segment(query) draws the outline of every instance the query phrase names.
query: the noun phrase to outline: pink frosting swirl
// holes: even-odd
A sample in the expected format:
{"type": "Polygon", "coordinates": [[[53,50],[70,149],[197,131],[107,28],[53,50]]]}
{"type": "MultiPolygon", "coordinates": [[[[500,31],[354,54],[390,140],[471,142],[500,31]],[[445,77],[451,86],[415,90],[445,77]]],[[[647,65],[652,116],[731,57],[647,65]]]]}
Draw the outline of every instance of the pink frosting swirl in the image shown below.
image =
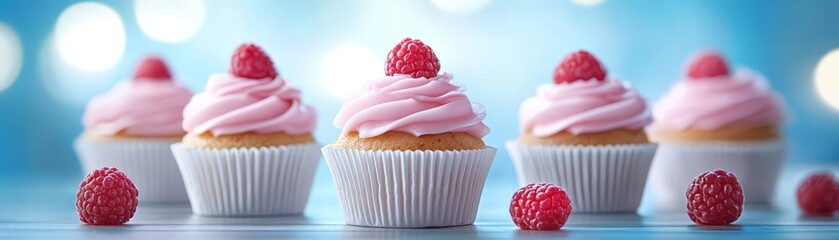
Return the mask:
{"type": "Polygon", "coordinates": [[[215,74],[210,76],[204,92],[195,95],[184,110],[184,117],[183,128],[191,133],[199,134],[209,132],[215,136],[237,134],[252,132],[262,134],[284,132],[291,134],[313,133],[316,125],[316,112],[312,107],[302,104],[300,97],[300,91],[279,76],[273,79],[256,79],[242,78],[227,74],[215,74]]]}
{"type": "Polygon", "coordinates": [[[652,129],[660,128],[679,131],[688,129],[703,130],[713,130],[732,125],[758,126],[777,125],[783,122],[785,114],[782,100],[776,93],[772,92],[765,80],[762,76],[748,70],[740,70],[733,76],[723,76],[700,79],[686,79],[676,84],[654,107],[653,113],[656,119],[652,129]]]}
{"type": "Polygon", "coordinates": [[[87,105],[83,117],[83,124],[87,131],[100,135],[109,136],[120,134],[125,134],[131,136],[143,136],[156,137],[180,135],[184,133],[181,124],[183,117],[182,113],[185,106],[192,96],[192,92],[186,87],[167,79],[157,80],[140,79],[121,83],[107,93],[93,98],[87,105]]]}
{"type": "Polygon", "coordinates": [[[464,89],[451,83],[452,75],[447,73],[441,75],[430,79],[424,78],[413,78],[408,75],[397,74],[393,76],[388,76],[370,81],[365,84],[360,96],[345,103],[334,120],[334,126],[343,129],[344,134],[354,131],[358,131],[361,138],[374,137],[389,131],[405,132],[417,136],[453,132],[464,132],[480,139],[488,133],[489,129],[482,121],[486,115],[485,111],[481,105],[471,103],[464,93],[464,89]]]}
{"type": "Polygon", "coordinates": [[[586,133],[591,133],[622,129],[630,129],[635,130],[643,128],[652,121],[649,107],[644,98],[627,83],[618,80],[610,79],[603,80],[591,79],[592,80],[578,81],[569,83],[540,85],[537,89],[537,95],[524,101],[520,108],[521,130],[525,132],[529,131],[536,137],[545,137],[553,135],[562,131],[566,131],[576,135],[586,133]]]}

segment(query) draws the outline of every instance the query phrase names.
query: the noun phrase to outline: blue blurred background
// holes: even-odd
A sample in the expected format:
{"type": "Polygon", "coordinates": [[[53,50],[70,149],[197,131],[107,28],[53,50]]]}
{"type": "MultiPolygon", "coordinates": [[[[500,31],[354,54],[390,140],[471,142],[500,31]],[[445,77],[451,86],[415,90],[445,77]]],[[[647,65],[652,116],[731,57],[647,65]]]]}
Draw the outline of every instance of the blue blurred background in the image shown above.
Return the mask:
{"type": "MultiPolygon", "coordinates": [[[[76,185],[83,175],[71,143],[83,131],[80,120],[86,100],[129,78],[138,59],[149,53],[158,53],[165,57],[177,79],[199,92],[210,74],[227,71],[231,52],[243,41],[257,42],[271,55],[281,74],[304,91],[304,101],[316,107],[320,115],[316,136],[322,143],[330,143],[340,132],[330,123],[347,93],[369,77],[383,74],[383,63],[389,48],[406,36],[420,38],[435,49],[444,70],[453,74],[457,83],[466,87],[471,100],[482,104],[489,110],[486,122],[493,130],[484,140],[499,149],[486,189],[510,195],[516,187],[514,170],[502,142],[518,137],[517,108],[524,99],[535,94],[536,85],[550,83],[554,66],[568,53],[581,48],[591,50],[606,66],[610,75],[629,81],[652,102],[683,76],[684,64],[693,53],[710,47],[724,52],[735,67],[749,67],[766,75],[772,86],[786,98],[791,118],[783,131],[790,144],[790,164],[827,165],[839,161],[839,112],[828,103],[839,103],[839,59],[827,54],[839,46],[839,1],[823,0],[798,1],[730,0],[675,1],[665,0],[620,1],[616,0],[470,0],[454,1],[436,0],[276,1],[228,1],[218,0],[146,1],[0,0],[0,183],[47,181],[76,185]],[[823,64],[818,82],[814,76],[820,60],[823,64]]],[[[335,193],[327,168],[320,165],[313,196],[334,199],[335,193]]]]}

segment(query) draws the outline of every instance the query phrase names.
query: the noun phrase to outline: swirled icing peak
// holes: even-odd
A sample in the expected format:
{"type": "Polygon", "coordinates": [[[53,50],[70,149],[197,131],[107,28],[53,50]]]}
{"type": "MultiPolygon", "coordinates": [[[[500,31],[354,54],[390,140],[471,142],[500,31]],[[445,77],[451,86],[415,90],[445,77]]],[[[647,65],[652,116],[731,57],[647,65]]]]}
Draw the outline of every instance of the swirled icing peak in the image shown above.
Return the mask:
{"type": "Polygon", "coordinates": [[[181,127],[183,109],[193,94],[188,88],[172,81],[169,72],[164,63],[159,57],[148,57],[139,66],[132,81],[124,82],[119,84],[107,93],[93,98],[87,105],[83,117],[83,124],[87,131],[100,135],[109,136],[120,134],[131,136],[168,137],[181,135],[185,132],[181,127]]]}
{"type": "Polygon", "coordinates": [[[529,132],[538,137],[547,137],[565,131],[575,135],[621,129],[639,130],[643,128],[652,121],[649,107],[645,99],[627,83],[614,79],[599,80],[594,79],[557,84],[547,84],[537,87],[537,95],[526,100],[522,104],[520,109],[521,131],[529,132]]]}
{"type": "Polygon", "coordinates": [[[697,79],[689,78],[679,82],[668,91],[656,104],[653,111],[656,121],[653,125],[653,129],[666,129],[676,131],[689,130],[714,130],[730,126],[768,126],[781,124],[785,118],[784,106],[780,96],[771,90],[763,77],[749,70],[741,70],[732,76],[718,76],[710,78],[697,79]]]}
{"type": "Polygon", "coordinates": [[[316,122],[316,111],[310,106],[304,105],[299,97],[301,92],[276,73],[270,59],[258,46],[251,44],[243,44],[234,54],[231,65],[231,74],[214,74],[210,76],[204,91],[194,96],[184,110],[183,129],[194,134],[210,133],[216,136],[238,134],[251,132],[262,134],[283,132],[294,135],[314,132],[316,122]]]}
{"type": "Polygon", "coordinates": [[[462,88],[451,83],[452,74],[445,73],[433,78],[414,78],[409,75],[396,74],[375,79],[366,83],[358,97],[346,102],[335,118],[334,125],[343,129],[344,134],[354,131],[359,132],[359,137],[366,138],[373,137],[389,131],[405,132],[417,136],[453,132],[463,132],[482,139],[489,132],[489,128],[482,122],[486,114],[482,106],[470,102],[462,88]]]}
{"type": "Polygon", "coordinates": [[[209,132],[216,136],[236,134],[251,132],[262,134],[284,132],[291,134],[298,134],[309,133],[315,130],[316,114],[313,108],[302,103],[300,97],[300,91],[292,86],[279,76],[274,79],[265,79],[257,80],[237,77],[227,74],[215,74],[210,76],[204,92],[196,94],[185,108],[183,127],[187,132],[199,134],[209,132]]]}

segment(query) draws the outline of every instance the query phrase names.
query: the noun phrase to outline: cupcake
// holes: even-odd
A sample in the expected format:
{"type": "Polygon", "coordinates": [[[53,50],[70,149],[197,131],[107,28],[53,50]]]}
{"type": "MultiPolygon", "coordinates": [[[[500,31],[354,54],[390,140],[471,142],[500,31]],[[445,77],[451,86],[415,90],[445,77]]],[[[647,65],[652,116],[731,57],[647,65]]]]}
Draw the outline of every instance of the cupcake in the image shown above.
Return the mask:
{"type": "Polygon", "coordinates": [[[520,185],[538,182],[549,182],[561,186],[568,192],[574,212],[587,213],[634,212],[639,207],[649,167],[658,145],[649,142],[644,127],[652,121],[648,104],[644,98],[626,82],[607,76],[606,71],[595,57],[582,49],[563,59],[554,72],[554,83],[538,86],[536,96],[526,99],[520,107],[520,138],[506,143],[516,169],[520,185]]]}
{"type": "Polygon", "coordinates": [[[744,68],[732,74],[724,58],[717,52],[710,51],[699,54],[690,64],[686,78],[673,86],[652,109],[656,121],[649,127],[650,137],[661,145],[651,172],[650,180],[657,207],[663,209],[683,209],[686,204],[684,194],[693,177],[711,169],[723,168],[735,173],[743,186],[746,204],[768,204],[775,188],[775,183],[785,158],[785,145],[779,131],[785,117],[783,103],[780,96],[772,91],[762,76],[744,68]]]}
{"type": "Polygon", "coordinates": [[[257,216],[295,214],[302,213],[306,205],[320,156],[319,145],[312,136],[316,121],[316,113],[313,108],[301,102],[300,92],[277,73],[270,58],[255,44],[243,44],[233,54],[229,74],[211,74],[203,92],[195,95],[189,102],[184,111],[183,129],[188,132],[181,142],[171,146],[184,180],[193,212],[198,215],[219,216],[257,216]]]}
{"type": "Polygon", "coordinates": [[[173,81],[170,73],[163,60],[156,56],[149,56],[140,63],[132,80],[120,83],[106,94],[94,97],[87,105],[83,117],[84,132],[74,143],[85,173],[105,166],[119,168],[133,180],[140,194],[139,203],[158,202],[186,202],[187,198],[182,179],[169,146],[179,141],[185,133],[180,126],[184,107],[192,96],[192,92],[186,87],[173,81]]]}
{"type": "Polygon", "coordinates": [[[334,125],[343,131],[335,142],[322,149],[336,186],[345,221],[350,225],[374,227],[441,227],[467,225],[474,222],[482,190],[496,149],[485,145],[482,139],[490,130],[483,122],[485,112],[482,107],[469,101],[462,88],[451,83],[453,76],[448,73],[439,74],[440,64],[432,49],[419,40],[406,38],[391,50],[387,58],[385,76],[367,81],[358,96],[346,102],[334,119],[334,125]]]}

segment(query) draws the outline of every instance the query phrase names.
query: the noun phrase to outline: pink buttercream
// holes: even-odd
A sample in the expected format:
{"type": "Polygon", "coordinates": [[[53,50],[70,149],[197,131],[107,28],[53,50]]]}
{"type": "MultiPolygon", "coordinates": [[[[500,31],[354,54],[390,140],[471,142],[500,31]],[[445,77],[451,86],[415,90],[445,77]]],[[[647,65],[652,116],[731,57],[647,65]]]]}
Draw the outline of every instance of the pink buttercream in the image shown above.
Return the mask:
{"type": "Polygon", "coordinates": [[[489,128],[481,121],[487,116],[482,106],[476,104],[472,104],[464,93],[464,89],[451,83],[452,75],[447,73],[430,79],[424,78],[413,78],[408,75],[397,74],[393,76],[387,76],[367,82],[358,97],[347,102],[339,112],[334,120],[334,126],[343,129],[344,134],[354,131],[358,131],[361,138],[374,137],[389,131],[405,132],[417,136],[453,132],[464,132],[473,136],[480,138],[488,134],[489,128]]]}
{"type": "Polygon", "coordinates": [[[284,132],[291,134],[311,133],[315,130],[316,122],[316,112],[312,107],[302,104],[300,97],[300,91],[279,76],[274,79],[256,79],[242,78],[227,74],[215,74],[210,76],[204,92],[195,95],[184,110],[184,117],[183,128],[191,133],[199,134],[209,132],[215,136],[237,134],[252,132],[262,134],[284,132]]]}
{"type": "Polygon", "coordinates": [[[653,113],[656,120],[652,129],[660,128],[678,131],[689,129],[700,130],[713,130],[732,125],[758,126],[777,125],[783,122],[785,114],[782,99],[772,91],[762,76],[747,70],[741,70],[735,75],[701,79],[686,79],[676,84],[654,107],[653,113]]]}
{"type": "Polygon", "coordinates": [[[520,109],[521,131],[529,132],[538,137],[545,137],[553,135],[562,131],[566,131],[576,135],[586,133],[593,133],[621,129],[628,129],[635,130],[643,128],[652,121],[649,107],[644,98],[637,93],[628,83],[613,79],[600,80],[593,79],[569,83],[540,85],[537,90],[537,95],[524,101],[520,109]]]}
{"type": "Polygon", "coordinates": [[[193,93],[187,88],[168,79],[147,81],[139,79],[132,81],[120,83],[108,93],[93,98],[87,105],[83,118],[83,123],[87,131],[97,134],[109,136],[121,133],[132,136],[172,136],[184,134],[181,124],[183,117],[182,112],[193,93]]]}

